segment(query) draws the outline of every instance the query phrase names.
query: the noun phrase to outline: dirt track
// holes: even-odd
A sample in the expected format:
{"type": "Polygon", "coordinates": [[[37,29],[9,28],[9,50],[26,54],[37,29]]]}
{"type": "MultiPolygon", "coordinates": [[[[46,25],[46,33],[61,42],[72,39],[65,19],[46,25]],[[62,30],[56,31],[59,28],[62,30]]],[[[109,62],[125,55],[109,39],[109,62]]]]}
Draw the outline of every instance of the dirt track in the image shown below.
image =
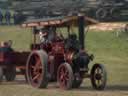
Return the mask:
{"type": "Polygon", "coordinates": [[[126,23],[100,23],[92,26],[90,26],[90,29],[95,30],[106,31],[107,30],[108,31],[117,30],[121,28],[124,28],[126,25],[126,23]]]}
{"type": "Polygon", "coordinates": [[[58,88],[57,84],[56,83],[54,84],[55,83],[50,83],[47,89],[37,89],[33,88],[29,85],[26,84],[24,80],[23,81],[21,80],[16,80],[18,81],[8,83],[6,82],[2,83],[0,86],[0,96],[128,96],[128,86],[122,86],[118,85],[108,86],[107,87],[104,91],[97,91],[93,89],[92,88],[90,85],[85,85],[85,81],[83,84],[79,89],[75,89],[68,91],[64,91],[58,88]]]}

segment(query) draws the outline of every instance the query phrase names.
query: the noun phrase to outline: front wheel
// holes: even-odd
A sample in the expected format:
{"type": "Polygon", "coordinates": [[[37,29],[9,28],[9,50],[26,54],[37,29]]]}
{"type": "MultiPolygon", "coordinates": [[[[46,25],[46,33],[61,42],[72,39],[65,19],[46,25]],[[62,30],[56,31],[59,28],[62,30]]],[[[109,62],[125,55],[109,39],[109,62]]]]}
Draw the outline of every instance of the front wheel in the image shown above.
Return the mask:
{"type": "Polygon", "coordinates": [[[107,79],[107,73],[105,67],[101,64],[96,64],[94,65],[93,66],[91,72],[91,81],[93,88],[94,88],[98,90],[103,90],[105,88],[107,79]]]}
{"type": "Polygon", "coordinates": [[[74,79],[73,76],[74,78],[73,73],[71,66],[67,63],[63,63],[65,64],[61,64],[58,69],[57,74],[57,80],[59,84],[60,88],[67,90],[72,88],[73,80],[74,79]]]}

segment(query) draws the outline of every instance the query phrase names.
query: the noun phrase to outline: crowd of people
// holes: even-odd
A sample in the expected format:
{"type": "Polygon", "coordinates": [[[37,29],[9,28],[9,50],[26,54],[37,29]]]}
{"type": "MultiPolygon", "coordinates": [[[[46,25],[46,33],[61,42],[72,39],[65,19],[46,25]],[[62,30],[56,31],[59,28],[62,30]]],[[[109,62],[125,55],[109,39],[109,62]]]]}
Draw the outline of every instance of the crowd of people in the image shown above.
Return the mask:
{"type": "Polygon", "coordinates": [[[12,13],[8,10],[4,11],[6,12],[4,14],[0,8],[0,25],[5,25],[6,24],[7,25],[16,24],[16,13],[10,14],[12,13]]]}

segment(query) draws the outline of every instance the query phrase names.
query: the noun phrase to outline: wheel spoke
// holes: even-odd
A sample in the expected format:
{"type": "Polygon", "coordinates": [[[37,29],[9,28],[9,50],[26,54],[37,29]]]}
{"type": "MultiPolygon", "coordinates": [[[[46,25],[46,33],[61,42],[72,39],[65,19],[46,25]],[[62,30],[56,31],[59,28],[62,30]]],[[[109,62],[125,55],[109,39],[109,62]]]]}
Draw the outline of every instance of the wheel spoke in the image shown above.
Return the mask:
{"type": "Polygon", "coordinates": [[[68,82],[69,78],[67,75],[65,78],[68,82]]]}
{"type": "Polygon", "coordinates": [[[42,73],[40,73],[39,76],[38,80],[40,80],[41,77],[42,79],[42,73]]]}
{"type": "Polygon", "coordinates": [[[62,86],[66,86],[66,80],[63,79],[62,84],[62,86]]]}
{"type": "Polygon", "coordinates": [[[61,77],[60,80],[62,83],[64,81],[63,77],[61,77]]]}
{"type": "Polygon", "coordinates": [[[39,58],[36,54],[35,56],[35,61],[38,61],[39,59],[39,58]]]}
{"type": "Polygon", "coordinates": [[[65,72],[65,68],[62,68],[63,75],[65,72]]]}
{"type": "Polygon", "coordinates": [[[102,69],[100,73],[101,75],[101,77],[104,73],[102,69]]]}
{"type": "Polygon", "coordinates": [[[60,75],[63,75],[64,73],[62,69],[60,71],[60,75]]]}
{"type": "Polygon", "coordinates": [[[63,75],[61,75],[60,78],[60,80],[63,80],[63,75]]]}
{"type": "Polygon", "coordinates": [[[64,68],[61,68],[60,71],[60,76],[64,76],[65,75],[64,68]]]}
{"type": "Polygon", "coordinates": [[[101,83],[104,82],[104,78],[102,77],[101,79],[101,83]]]}
{"type": "Polygon", "coordinates": [[[40,58],[36,55],[35,56],[35,66],[36,68],[40,68],[41,64],[41,62],[40,58]]]}
{"type": "Polygon", "coordinates": [[[38,59],[36,63],[36,67],[40,67],[41,61],[38,59]]]}
{"type": "Polygon", "coordinates": [[[38,74],[39,74],[39,72],[35,70],[33,73],[34,76],[38,74]]]}
{"type": "Polygon", "coordinates": [[[98,67],[96,71],[98,71],[95,73],[99,73],[97,74],[101,73],[101,69],[99,68],[98,67]]]}
{"type": "Polygon", "coordinates": [[[41,74],[36,74],[38,75],[34,76],[32,80],[34,81],[37,80],[40,75],[41,74]]]}
{"type": "Polygon", "coordinates": [[[35,69],[35,66],[30,66],[30,68],[35,69]]]}
{"type": "MultiPolygon", "coordinates": [[[[104,81],[102,76],[101,76],[101,79],[96,79],[96,76],[95,76],[95,83],[97,86],[101,86],[103,82],[104,81]]],[[[101,75],[101,74],[100,74],[101,75]]]]}
{"type": "Polygon", "coordinates": [[[100,85],[100,80],[97,80],[98,85],[100,85]]]}
{"type": "Polygon", "coordinates": [[[65,80],[69,81],[67,80],[69,80],[69,75],[68,71],[66,71],[65,76],[65,80]]]}

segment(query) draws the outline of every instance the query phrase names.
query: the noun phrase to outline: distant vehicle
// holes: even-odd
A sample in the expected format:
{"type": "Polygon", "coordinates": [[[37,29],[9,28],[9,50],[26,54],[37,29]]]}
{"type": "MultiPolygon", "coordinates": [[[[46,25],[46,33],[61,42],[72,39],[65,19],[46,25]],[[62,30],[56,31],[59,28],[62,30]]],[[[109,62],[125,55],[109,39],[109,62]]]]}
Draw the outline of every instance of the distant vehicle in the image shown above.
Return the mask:
{"type": "Polygon", "coordinates": [[[113,21],[124,20],[128,20],[128,0],[63,0],[42,0],[27,0],[25,1],[19,2],[19,4],[17,3],[14,7],[15,11],[18,13],[22,14],[22,17],[23,15],[25,19],[24,20],[28,18],[37,18],[48,17],[63,16],[67,16],[76,14],[80,13],[87,14],[85,15],[96,19],[100,21],[113,21]]]}
{"type": "Polygon", "coordinates": [[[96,11],[96,15],[95,13],[96,19],[98,19],[102,21],[128,21],[128,0],[109,0],[107,1],[103,0],[105,1],[101,3],[98,7],[96,11]]]}

